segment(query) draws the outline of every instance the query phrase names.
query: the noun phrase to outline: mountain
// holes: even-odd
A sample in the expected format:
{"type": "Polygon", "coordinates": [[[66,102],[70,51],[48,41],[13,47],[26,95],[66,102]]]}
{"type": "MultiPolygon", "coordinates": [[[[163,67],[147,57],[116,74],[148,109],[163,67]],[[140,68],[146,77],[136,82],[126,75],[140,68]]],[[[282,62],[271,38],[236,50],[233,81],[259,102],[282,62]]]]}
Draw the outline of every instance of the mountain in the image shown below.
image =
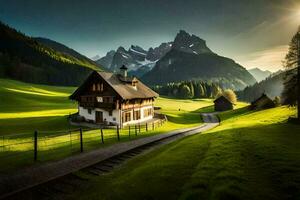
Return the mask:
{"type": "Polygon", "coordinates": [[[281,96],[283,89],[283,82],[286,71],[281,71],[281,73],[276,73],[272,74],[268,77],[260,82],[255,84],[251,86],[246,87],[244,90],[236,92],[239,99],[240,100],[248,102],[252,102],[253,101],[262,95],[262,93],[266,93],[270,98],[274,98],[276,96],[281,96]]]}
{"type": "Polygon", "coordinates": [[[101,57],[98,55],[96,55],[90,58],[90,59],[94,61],[96,61],[100,59],[101,57]]]}
{"type": "Polygon", "coordinates": [[[191,35],[186,32],[182,30],[180,30],[175,39],[173,44],[173,48],[172,49],[182,52],[188,53],[199,54],[210,53],[214,53],[206,46],[206,42],[200,38],[194,35],[191,35]]]}
{"type": "Polygon", "coordinates": [[[263,80],[272,74],[273,73],[267,70],[264,71],[258,68],[254,68],[247,71],[258,81],[256,82],[259,82],[263,80]]]}
{"type": "Polygon", "coordinates": [[[171,48],[164,56],[157,61],[153,69],[140,78],[150,85],[164,84],[172,82],[176,82],[188,80],[200,80],[217,82],[225,88],[243,89],[248,85],[253,85],[256,81],[252,75],[244,68],[240,65],[236,63],[231,59],[217,55],[208,48],[204,40],[194,35],[191,35],[186,32],[181,30],[176,36],[171,48]]]}
{"type": "Polygon", "coordinates": [[[81,62],[85,64],[87,65],[85,66],[95,66],[100,67],[97,63],[86,57],[87,56],[82,55],[76,51],[62,44],[52,40],[46,38],[36,37],[37,38],[32,38],[41,44],[50,48],[67,56],[73,57],[77,59],[81,62]]]}
{"type": "Polygon", "coordinates": [[[96,62],[107,69],[113,72],[117,72],[122,65],[127,65],[129,72],[129,74],[140,77],[151,70],[159,59],[167,53],[171,49],[172,43],[162,43],[160,46],[153,48],[152,47],[146,50],[139,46],[135,45],[131,45],[131,46],[127,51],[124,47],[120,46],[116,51],[114,50],[109,51],[105,56],[98,60],[96,62]]]}
{"type": "Polygon", "coordinates": [[[91,60],[66,46],[51,40],[42,38],[32,38],[0,22],[0,78],[7,78],[19,80],[26,82],[46,84],[57,85],[78,85],[89,74],[92,69],[100,70],[99,65],[91,60]]]}

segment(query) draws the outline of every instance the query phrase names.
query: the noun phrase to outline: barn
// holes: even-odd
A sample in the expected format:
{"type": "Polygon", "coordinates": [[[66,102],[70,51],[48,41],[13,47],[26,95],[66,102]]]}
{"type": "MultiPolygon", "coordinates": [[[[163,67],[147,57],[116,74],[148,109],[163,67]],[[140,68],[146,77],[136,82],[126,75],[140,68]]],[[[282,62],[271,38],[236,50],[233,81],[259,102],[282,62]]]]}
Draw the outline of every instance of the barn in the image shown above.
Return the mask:
{"type": "Polygon", "coordinates": [[[255,110],[271,108],[275,107],[275,104],[272,99],[270,99],[264,92],[259,98],[252,102],[251,103],[250,109],[255,110]]]}
{"type": "Polygon", "coordinates": [[[232,110],[233,108],[233,103],[225,97],[223,95],[221,96],[216,99],[215,99],[214,103],[214,107],[215,111],[221,111],[232,110]]]}

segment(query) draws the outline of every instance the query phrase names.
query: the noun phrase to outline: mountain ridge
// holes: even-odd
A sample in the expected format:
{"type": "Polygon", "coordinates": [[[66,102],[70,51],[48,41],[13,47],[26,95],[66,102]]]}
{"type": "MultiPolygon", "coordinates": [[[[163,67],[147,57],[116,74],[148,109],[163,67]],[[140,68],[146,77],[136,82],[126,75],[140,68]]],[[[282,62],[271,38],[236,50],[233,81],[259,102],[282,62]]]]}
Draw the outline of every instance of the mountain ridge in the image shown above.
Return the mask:
{"type": "Polygon", "coordinates": [[[19,31],[16,30],[1,22],[0,23],[0,78],[8,78],[33,83],[56,85],[74,86],[80,84],[91,71],[92,70],[101,70],[98,65],[95,64],[87,58],[82,60],[71,55],[67,55],[66,53],[57,51],[37,41],[35,38],[27,36],[19,31]]]}
{"type": "Polygon", "coordinates": [[[262,81],[263,80],[272,74],[273,73],[267,70],[262,70],[256,67],[256,68],[249,69],[248,71],[257,81],[258,82],[262,81]]]}
{"type": "Polygon", "coordinates": [[[141,47],[137,45],[131,45],[127,50],[121,46],[116,49],[118,50],[111,50],[104,56],[98,60],[96,62],[104,67],[108,70],[114,72],[118,72],[120,67],[123,65],[127,66],[129,70],[129,74],[138,76],[139,77],[151,70],[159,59],[169,51],[172,45],[169,41],[165,43],[163,43],[157,47],[150,47],[147,51],[141,47]]]}
{"type": "Polygon", "coordinates": [[[181,30],[175,37],[171,50],[164,55],[156,64],[152,70],[142,76],[141,79],[150,85],[165,84],[172,82],[176,82],[188,80],[205,80],[215,82],[221,82],[224,88],[242,89],[248,85],[253,85],[256,81],[252,75],[243,67],[231,59],[218,55],[210,50],[207,46],[205,40],[181,30]]]}

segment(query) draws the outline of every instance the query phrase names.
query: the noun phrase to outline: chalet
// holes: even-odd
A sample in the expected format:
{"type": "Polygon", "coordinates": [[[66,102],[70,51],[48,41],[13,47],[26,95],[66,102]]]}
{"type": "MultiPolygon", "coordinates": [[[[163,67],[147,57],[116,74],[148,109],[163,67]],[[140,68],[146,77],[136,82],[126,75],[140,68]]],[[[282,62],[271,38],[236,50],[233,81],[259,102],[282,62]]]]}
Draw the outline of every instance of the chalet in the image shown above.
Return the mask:
{"type": "Polygon", "coordinates": [[[214,104],[215,111],[221,111],[232,110],[233,108],[233,103],[225,97],[223,95],[219,97],[220,98],[215,99],[214,104]]]}
{"type": "Polygon", "coordinates": [[[275,104],[264,92],[260,97],[251,103],[250,108],[251,109],[253,110],[258,109],[264,109],[271,108],[275,107],[275,104]]]}
{"type": "Polygon", "coordinates": [[[86,80],[69,98],[78,102],[78,108],[79,116],[83,117],[86,121],[101,124],[106,124],[123,126],[129,124],[133,124],[143,122],[152,119],[154,115],[154,110],[153,103],[158,94],[149,88],[136,78],[127,76],[127,69],[124,65],[120,68],[121,74],[115,74],[108,72],[93,71],[86,80]]]}

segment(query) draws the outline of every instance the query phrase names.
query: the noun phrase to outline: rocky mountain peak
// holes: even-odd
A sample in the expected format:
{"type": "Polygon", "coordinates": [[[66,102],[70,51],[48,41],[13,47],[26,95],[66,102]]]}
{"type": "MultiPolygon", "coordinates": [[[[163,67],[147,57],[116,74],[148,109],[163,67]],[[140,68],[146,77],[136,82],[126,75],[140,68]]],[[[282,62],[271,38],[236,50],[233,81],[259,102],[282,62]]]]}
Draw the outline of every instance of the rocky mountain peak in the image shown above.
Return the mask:
{"type": "Polygon", "coordinates": [[[178,51],[183,51],[189,53],[199,54],[206,53],[212,53],[212,51],[207,47],[206,42],[206,41],[202,39],[195,35],[191,35],[185,31],[184,30],[180,30],[178,34],[177,34],[173,43],[173,49],[180,50],[178,51]]]}
{"type": "Polygon", "coordinates": [[[137,45],[131,45],[130,49],[129,48],[129,52],[130,50],[136,52],[137,53],[147,54],[147,51],[145,50],[141,47],[137,45]]]}
{"type": "Polygon", "coordinates": [[[119,53],[126,52],[125,48],[121,46],[117,49],[116,53],[117,52],[119,53]]]}

